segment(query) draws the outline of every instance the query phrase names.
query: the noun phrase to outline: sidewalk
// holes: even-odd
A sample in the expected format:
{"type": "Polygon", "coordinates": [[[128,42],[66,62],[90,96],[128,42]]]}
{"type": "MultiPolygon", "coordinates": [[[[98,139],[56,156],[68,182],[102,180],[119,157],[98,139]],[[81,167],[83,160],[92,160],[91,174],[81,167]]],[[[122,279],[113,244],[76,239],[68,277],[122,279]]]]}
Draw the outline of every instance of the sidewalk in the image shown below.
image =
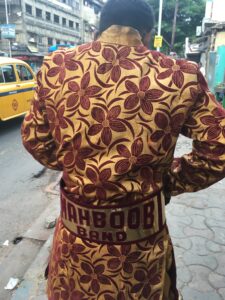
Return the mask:
{"type": "MultiPolygon", "coordinates": [[[[200,192],[191,194],[185,194],[180,196],[174,197],[167,209],[167,220],[174,245],[178,271],[178,285],[185,300],[225,300],[225,205],[225,179],[209,188],[200,192]]],[[[182,137],[177,148],[177,157],[190,151],[191,147],[190,141],[182,137]]]]}
{"type": "MultiPolygon", "coordinates": [[[[171,203],[167,208],[167,220],[174,245],[176,257],[178,274],[178,286],[185,300],[225,300],[225,204],[225,179],[208,189],[197,193],[181,195],[172,199],[171,203]]],[[[45,293],[45,282],[43,275],[46,260],[49,254],[51,238],[45,244],[41,251],[32,265],[25,275],[24,280],[19,287],[14,293],[12,300],[47,300],[45,293]]],[[[182,137],[178,144],[176,156],[179,156],[190,151],[191,147],[190,141],[182,137]]]]}

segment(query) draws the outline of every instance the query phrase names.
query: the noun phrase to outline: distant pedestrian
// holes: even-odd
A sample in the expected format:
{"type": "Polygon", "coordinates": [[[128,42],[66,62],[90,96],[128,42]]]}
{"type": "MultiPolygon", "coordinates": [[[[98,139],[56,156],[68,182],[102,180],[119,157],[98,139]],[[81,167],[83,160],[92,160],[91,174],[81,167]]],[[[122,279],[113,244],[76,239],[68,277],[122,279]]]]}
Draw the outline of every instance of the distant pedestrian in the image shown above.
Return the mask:
{"type": "Polygon", "coordinates": [[[104,6],[101,16],[98,39],[90,43],[73,49],[58,51],[46,58],[42,68],[38,75],[38,86],[30,113],[25,118],[22,129],[23,142],[28,151],[41,163],[48,168],[62,171],[61,190],[61,214],[57,224],[49,266],[48,283],[48,300],[147,300],[179,300],[176,284],[176,271],[173,247],[166,223],[165,214],[165,204],[170,201],[170,197],[187,192],[194,192],[206,188],[225,177],[225,112],[210,92],[197,64],[181,60],[176,60],[154,51],[147,49],[154,24],[153,12],[144,0],[109,0],[104,6]],[[182,157],[174,159],[174,151],[180,133],[193,139],[193,152],[182,157]]]}

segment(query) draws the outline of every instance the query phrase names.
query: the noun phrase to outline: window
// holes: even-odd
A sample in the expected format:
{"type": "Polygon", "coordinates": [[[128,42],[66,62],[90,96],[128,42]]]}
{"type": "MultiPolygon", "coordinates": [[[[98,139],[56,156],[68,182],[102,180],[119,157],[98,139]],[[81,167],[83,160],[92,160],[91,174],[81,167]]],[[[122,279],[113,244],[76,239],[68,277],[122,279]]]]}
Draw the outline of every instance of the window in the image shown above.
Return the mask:
{"type": "Polygon", "coordinates": [[[69,21],[69,26],[70,28],[74,28],[74,22],[73,21],[69,21]]]}
{"type": "Polygon", "coordinates": [[[42,36],[38,36],[38,43],[41,44],[43,43],[43,39],[42,36]]]}
{"type": "Polygon", "coordinates": [[[36,17],[41,18],[42,18],[42,10],[38,8],[36,8],[36,17]]]}
{"type": "Polygon", "coordinates": [[[59,16],[54,14],[54,22],[58,24],[59,24],[59,16]]]}
{"type": "Polygon", "coordinates": [[[4,79],[2,69],[0,67],[0,83],[4,83],[4,79]]]}
{"type": "Polygon", "coordinates": [[[11,65],[6,65],[2,67],[2,70],[4,78],[5,83],[16,82],[16,78],[13,66],[11,65]]]}
{"type": "Polygon", "coordinates": [[[79,1],[76,1],[75,4],[75,8],[78,12],[80,9],[80,5],[79,1]]]}
{"type": "Polygon", "coordinates": [[[27,14],[32,15],[32,6],[27,4],[25,6],[26,12],[27,14]]]}
{"type": "Polygon", "coordinates": [[[26,66],[22,65],[17,65],[16,67],[18,75],[20,80],[23,81],[33,80],[33,76],[29,69],[26,66]]]}
{"type": "Polygon", "coordinates": [[[63,26],[67,26],[67,22],[66,18],[62,18],[62,24],[63,26]]]}
{"type": "Polygon", "coordinates": [[[76,29],[78,32],[80,28],[80,24],[78,23],[76,23],[76,29]]]}
{"type": "Polygon", "coordinates": [[[51,21],[51,13],[50,12],[46,12],[46,20],[51,21]]]}
{"type": "Polygon", "coordinates": [[[49,46],[53,45],[53,39],[48,37],[48,46],[49,46]]]}

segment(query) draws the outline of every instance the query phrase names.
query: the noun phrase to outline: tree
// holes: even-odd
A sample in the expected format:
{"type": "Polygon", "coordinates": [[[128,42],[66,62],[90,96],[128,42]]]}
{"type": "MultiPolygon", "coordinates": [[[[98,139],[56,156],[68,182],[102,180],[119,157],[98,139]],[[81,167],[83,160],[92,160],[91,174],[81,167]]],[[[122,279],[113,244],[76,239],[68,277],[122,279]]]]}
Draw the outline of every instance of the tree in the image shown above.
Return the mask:
{"type": "MultiPolygon", "coordinates": [[[[183,46],[185,43],[185,38],[187,37],[194,38],[196,35],[196,27],[201,26],[204,15],[205,9],[205,0],[184,0],[179,1],[179,5],[177,17],[177,21],[175,41],[174,49],[177,53],[182,54],[183,52],[183,46]]],[[[176,2],[176,0],[164,0],[163,9],[162,32],[163,37],[167,41],[169,45],[168,46],[165,42],[162,50],[168,53],[169,51],[171,40],[173,23],[174,17],[174,13],[176,2]]],[[[147,0],[152,6],[155,12],[155,17],[158,21],[159,4],[159,0],[147,0]]]]}

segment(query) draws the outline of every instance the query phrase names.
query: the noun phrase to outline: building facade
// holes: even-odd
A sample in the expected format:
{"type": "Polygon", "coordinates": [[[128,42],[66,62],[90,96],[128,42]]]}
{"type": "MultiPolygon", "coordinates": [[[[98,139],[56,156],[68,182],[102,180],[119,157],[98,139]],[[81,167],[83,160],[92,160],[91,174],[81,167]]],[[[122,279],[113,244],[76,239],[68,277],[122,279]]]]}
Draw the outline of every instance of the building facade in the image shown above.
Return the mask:
{"type": "MultiPolygon", "coordinates": [[[[68,45],[73,46],[88,42],[93,39],[97,26],[101,10],[104,3],[102,0],[7,0],[8,16],[8,23],[16,25],[16,34],[15,39],[11,40],[11,44],[12,56],[22,59],[31,64],[30,62],[35,63],[35,67],[39,67],[42,61],[43,56],[47,54],[49,47],[56,45],[68,45]]],[[[5,0],[0,0],[0,24],[6,24],[5,0]]],[[[9,44],[8,40],[0,39],[0,52],[4,53],[9,53],[9,44]]]]}
{"type": "Polygon", "coordinates": [[[74,45],[80,42],[81,38],[81,5],[79,0],[74,1],[70,0],[65,3],[55,0],[22,0],[22,11],[24,18],[23,23],[25,30],[20,29],[20,33],[23,35],[19,38],[21,42],[24,38],[29,44],[37,46],[40,52],[46,52],[47,48],[52,45],[57,44],[69,44],[74,45]]]}
{"type": "MultiPolygon", "coordinates": [[[[8,20],[10,24],[16,24],[16,35],[15,39],[11,40],[11,44],[12,56],[21,58],[28,61],[30,60],[35,61],[42,60],[43,56],[47,54],[50,46],[58,44],[67,44],[73,46],[79,44],[82,39],[82,0],[10,0],[8,3],[8,20]]],[[[5,9],[5,5],[4,0],[0,0],[0,24],[6,24],[5,9]]],[[[0,51],[8,52],[9,45],[7,40],[0,39],[0,51]]]]}
{"type": "Polygon", "coordinates": [[[99,20],[102,7],[104,5],[104,1],[100,0],[83,0],[83,43],[85,43],[93,39],[98,27],[99,20]]]}
{"type": "Polygon", "coordinates": [[[225,15],[223,9],[224,4],[224,0],[207,0],[206,2],[206,6],[205,15],[203,23],[206,22],[225,22],[225,15]]]}
{"type": "Polygon", "coordinates": [[[223,11],[224,0],[206,0],[206,6],[205,15],[202,24],[202,31],[200,36],[196,40],[189,43],[187,37],[186,48],[186,55],[188,59],[195,60],[202,63],[201,64],[203,67],[204,72],[209,84],[210,90],[217,95],[217,99],[222,102],[225,107],[225,15],[223,11]]]}

